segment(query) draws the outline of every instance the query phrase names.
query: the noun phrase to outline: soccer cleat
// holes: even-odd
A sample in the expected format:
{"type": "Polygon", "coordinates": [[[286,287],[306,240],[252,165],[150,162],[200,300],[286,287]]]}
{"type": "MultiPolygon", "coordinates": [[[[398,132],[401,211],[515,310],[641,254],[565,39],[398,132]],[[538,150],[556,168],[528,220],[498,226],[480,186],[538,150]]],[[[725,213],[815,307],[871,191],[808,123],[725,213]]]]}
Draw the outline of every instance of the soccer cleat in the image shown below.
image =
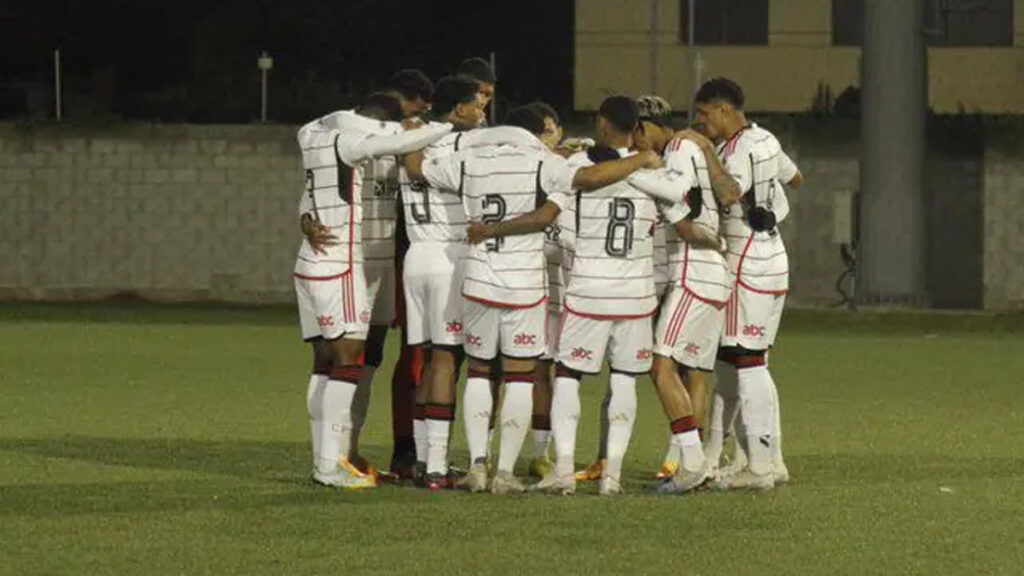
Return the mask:
{"type": "Polygon", "coordinates": [[[737,447],[728,463],[720,468],[720,475],[724,477],[736,474],[746,468],[748,464],[748,460],[745,453],[737,447]]]}
{"type": "Polygon", "coordinates": [[[453,485],[448,475],[437,473],[430,473],[426,475],[425,485],[427,489],[431,491],[438,491],[450,489],[453,485]]]}
{"type": "Polygon", "coordinates": [[[616,479],[609,476],[606,476],[601,479],[600,485],[599,494],[603,496],[611,496],[623,493],[623,490],[620,482],[616,479]]]}
{"type": "Polygon", "coordinates": [[[712,487],[717,490],[771,490],[774,486],[774,477],[773,472],[769,472],[762,474],[755,474],[747,468],[733,474],[728,475],[724,475],[713,483],[712,487]]]}
{"type": "Polygon", "coordinates": [[[575,478],[577,482],[584,482],[599,481],[602,477],[606,462],[603,458],[592,463],[584,469],[577,472],[576,471],[575,478]]]}
{"type": "Polygon", "coordinates": [[[543,478],[552,472],[553,466],[550,460],[547,456],[535,458],[530,462],[529,471],[529,475],[536,477],[543,478]]]}
{"type": "Polygon", "coordinates": [[[575,475],[559,476],[553,472],[547,475],[539,482],[529,487],[528,491],[540,493],[562,495],[571,495],[575,493],[576,485],[575,475]]]}
{"type": "Polygon", "coordinates": [[[333,471],[324,473],[318,470],[314,472],[313,477],[314,482],[326,486],[340,488],[347,490],[355,490],[375,487],[376,485],[373,478],[361,472],[347,460],[341,460],[333,471]]]}
{"type": "Polygon", "coordinates": [[[519,479],[515,477],[513,473],[499,470],[496,474],[491,483],[491,493],[498,495],[523,493],[526,489],[519,479]]]}
{"type": "Polygon", "coordinates": [[[670,480],[675,474],[679,467],[678,461],[664,461],[654,477],[658,480],[670,480]]]}
{"type": "Polygon", "coordinates": [[[485,492],[488,488],[488,478],[487,467],[485,463],[481,463],[473,464],[467,473],[456,483],[456,487],[467,490],[473,493],[485,492]]]}
{"type": "Polygon", "coordinates": [[[403,455],[405,456],[393,458],[389,467],[389,474],[398,481],[413,480],[415,476],[415,455],[403,455]]]}
{"type": "Polygon", "coordinates": [[[784,461],[780,458],[773,463],[773,478],[775,486],[786,484],[789,482],[790,477],[788,469],[784,461]]]}
{"type": "Polygon", "coordinates": [[[689,471],[680,467],[672,477],[658,486],[655,491],[660,494],[683,494],[698,489],[707,482],[708,478],[706,470],[702,468],[700,471],[689,471]]]}
{"type": "Polygon", "coordinates": [[[357,456],[351,463],[363,474],[371,477],[375,483],[379,483],[381,474],[379,470],[365,459],[363,456],[357,456]]]}
{"type": "Polygon", "coordinates": [[[425,487],[426,477],[426,463],[424,462],[417,461],[414,466],[413,473],[413,481],[415,486],[421,487],[425,487]]]}

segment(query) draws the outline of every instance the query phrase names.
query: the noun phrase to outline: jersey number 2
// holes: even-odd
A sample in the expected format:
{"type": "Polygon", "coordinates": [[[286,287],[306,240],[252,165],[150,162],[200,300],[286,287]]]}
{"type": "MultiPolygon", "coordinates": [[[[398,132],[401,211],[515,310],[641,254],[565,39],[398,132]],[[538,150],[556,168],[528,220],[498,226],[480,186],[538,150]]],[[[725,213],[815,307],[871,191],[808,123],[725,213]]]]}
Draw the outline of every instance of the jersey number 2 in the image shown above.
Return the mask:
{"type": "MultiPolygon", "coordinates": [[[[483,213],[482,220],[485,223],[492,224],[500,222],[505,218],[507,211],[507,206],[503,197],[496,194],[488,194],[483,197],[482,204],[483,213]]],[[[498,251],[504,244],[504,237],[499,237],[488,240],[485,245],[488,251],[498,251]]]]}
{"type": "Polygon", "coordinates": [[[605,247],[607,254],[613,257],[626,258],[632,249],[634,234],[634,226],[635,206],[629,199],[621,198],[615,198],[609,206],[609,221],[606,233],[606,242],[605,247]]]}

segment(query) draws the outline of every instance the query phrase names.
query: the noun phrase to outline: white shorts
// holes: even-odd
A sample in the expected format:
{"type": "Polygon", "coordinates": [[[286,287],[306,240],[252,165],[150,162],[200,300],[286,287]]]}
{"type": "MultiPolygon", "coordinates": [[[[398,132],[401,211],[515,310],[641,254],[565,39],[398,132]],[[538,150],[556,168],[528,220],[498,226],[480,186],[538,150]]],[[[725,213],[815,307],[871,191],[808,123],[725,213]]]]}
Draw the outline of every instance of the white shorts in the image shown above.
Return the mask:
{"type": "Polygon", "coordinates": [[[385,264],[364,265],[364,271],[366,279],[366,297],[371,309],[369,323],[375,325],[389,325],[393,323],[395,318],[395,295],[396,291],[394,266],[385,264]]]}
{"type": "Polygon", "coordinates": [[[721,340],[721,346],[738,346],[751,350],[766,350],[773,345],[778,331],[785,303],[785,293],[776,294],[753,291],[741,285],[737,285],[725,308],[725,320],[721,340]]]}
{"type": "Polygon", "coordinates": [[[403,287],[406,305],[405,333],[408,345],[432,344],[437,345],[461,346],[463,342],[463,299],[461,292],[466,245],[457,243],[416,242],[411,244],[405,256],[403,268],[403,287]]]}
{"type": "Polygon", "coordinates": [[[689,291],[679,286],[673,286],[665,298],[655,331],[655,343],[654,352],[658,355],[671,358],[680,364],[690,368],[709,371],[714,369],[725,314],[724,307],[699,298],[689,291]]]}
{"type": "Polygon", "coordinates": [[[367,336],[370,312],[366,296],[365,281],[362,268],[356,265],[351,271],[339,276],[327,278],[294,277],[302,338],[306,340],[320,337],[333,340],[341,337],[356,340],[365,340],[367,336]]]}
{"type": "Polygon", "coordinates": [[[506,357],[521,359],[532,359],[541,357],[547,349],[545,328],[546,312],[546,305],[543,301],[529,308],[504,308],[487,305],[468,298],[464,298],[464,349],[467,356],[485,361],[492,360],[500,350],[501,354],[506,357]]]}
{"type": "Polygon", "coordinates": [[[650,372],[652,360],[652,342],[651,317],[635,318],[618,320],[598,319],[579,315],[567,310],[564,314],[563,322],[558,341],[558,360],[560,364],[582,373],[595,374],[600,373],[607,350],[610,367],[616,371],[634,374],[650,372]]]}
{"type": "Polygon", "coordinates": [[[558,312],[549,308],[547,311],[545,327],[546,331],[547,349],[541,357],[542,360],[551,361],[556,359],[558,354],[558,344],[559,334],[561,330],[561,324],[564,313],[558,312]]]}

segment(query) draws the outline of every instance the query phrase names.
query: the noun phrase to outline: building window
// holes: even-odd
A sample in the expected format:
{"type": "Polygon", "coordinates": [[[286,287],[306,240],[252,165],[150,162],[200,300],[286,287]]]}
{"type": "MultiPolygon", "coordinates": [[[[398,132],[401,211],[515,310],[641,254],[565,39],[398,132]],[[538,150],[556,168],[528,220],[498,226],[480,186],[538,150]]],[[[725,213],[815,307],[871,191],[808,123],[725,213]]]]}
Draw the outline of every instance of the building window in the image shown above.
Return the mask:
{"type": "MultiPolygon", "coordinates": [[[[695,43],[699,45],[766,45],[768,41],[768,0],[693,0],[695,4],[695,43]]],[[[680,39],[685,44],[689,43],[689,0],[680,0],[680,39]]]]}
{"type": "MultiPolygon", "coordinates": [[[[965,47],[978,46],[1011,46],[1013,42],[1014,0],[925,0],[925,15],[926,42],[930,46],[965,47]]],[[[860,45],[863,38],[864,18],[863,20],[864,0],[832,0],[832,26],[833,44],[841,46],[860,45]]]]}

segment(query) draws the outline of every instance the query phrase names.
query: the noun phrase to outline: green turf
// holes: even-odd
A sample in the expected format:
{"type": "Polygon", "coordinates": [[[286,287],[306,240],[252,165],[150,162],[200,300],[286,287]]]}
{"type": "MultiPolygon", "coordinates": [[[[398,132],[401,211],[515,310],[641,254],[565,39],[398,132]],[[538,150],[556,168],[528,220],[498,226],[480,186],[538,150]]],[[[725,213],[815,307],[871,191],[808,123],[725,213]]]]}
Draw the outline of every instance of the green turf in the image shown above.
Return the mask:
{"type": "MultiPolygon", "coordinates": [[[[614,499],[596,498],[591,487],[572,498],[535,496],[499,497],[384,487],[369,493],[345,494],[314,487],[307,480],[309,457],[304,399],[308,353],[298,340],[291,310],[125,304],[77,306],[0,305],[0,574],[483,574],[1020,574],[1024,569],[1024,335],[1020,316],[798,313],[789,315],[771,365],[782,394],[786,452],[793,484],[766,494],[699,494],[678,499],[652,496],[647,478],[661,458],[668,429],[647,382],[642,382],[639,420],[626,465],[629,495],[614,499]]],[[[378,376],[365,443],[367,455],[382,463],[390,453],[388,369],[378,376]]],[[[594,452],[600,381],[586,382],[578,460],[594,452]]],[[[459,426],[457,461],[466,459],[459,426]]]]}

